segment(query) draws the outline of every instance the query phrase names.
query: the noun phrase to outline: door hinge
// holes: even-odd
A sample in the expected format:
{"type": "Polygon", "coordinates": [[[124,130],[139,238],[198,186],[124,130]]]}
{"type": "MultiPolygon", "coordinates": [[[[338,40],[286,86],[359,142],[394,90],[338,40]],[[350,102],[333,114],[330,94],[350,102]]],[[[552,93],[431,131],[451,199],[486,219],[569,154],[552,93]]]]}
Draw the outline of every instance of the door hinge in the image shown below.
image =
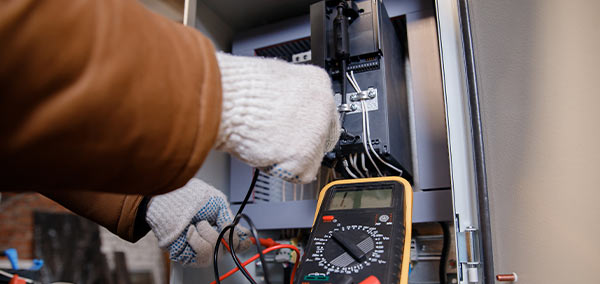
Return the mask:
{"type": "Polygon", "coordinates": [[[457,245],[459,252],[458,254],[459,258],[459,262],[461,266],[464,266],[466,271],[468,282],[475,283],[479,282],[479,277],[480,256],[479,233],[478,229],[471,226],[467,226],[464,231],[458,232],[458,245],[457,245]]]}

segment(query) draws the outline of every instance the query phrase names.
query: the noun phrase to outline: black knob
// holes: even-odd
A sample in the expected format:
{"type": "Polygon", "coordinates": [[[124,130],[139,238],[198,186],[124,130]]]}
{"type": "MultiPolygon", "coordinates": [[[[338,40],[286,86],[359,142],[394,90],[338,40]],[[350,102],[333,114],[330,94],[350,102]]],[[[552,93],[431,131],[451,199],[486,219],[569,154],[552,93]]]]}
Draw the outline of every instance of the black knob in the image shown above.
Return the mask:
{"type": "Polygon", "coordinates": [[[362,262],[364,261],[366,257],[366,253],[361,250],[357,245],[356,243],[351,240],[343,234],[338,232],[332,234],[332,238],[351,256],[358,262],[362,262]]]}
{"type": "Polygon", "coordinates": [[[348,275],[343,275],[338,279],[336,279],[336,283],[343,284],[353,284],[354,282],[352,277],[348,275]]]}

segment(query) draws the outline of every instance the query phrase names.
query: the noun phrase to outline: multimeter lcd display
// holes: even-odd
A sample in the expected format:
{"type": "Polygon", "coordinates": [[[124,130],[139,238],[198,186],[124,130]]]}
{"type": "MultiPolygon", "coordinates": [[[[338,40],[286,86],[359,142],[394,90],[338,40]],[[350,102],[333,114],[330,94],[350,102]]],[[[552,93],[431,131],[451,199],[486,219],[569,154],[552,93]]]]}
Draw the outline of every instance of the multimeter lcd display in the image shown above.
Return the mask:
{"type": "Polygon", "coordinates": [[[371,189],[369,190],[357,190],[339,191],[335,192],[333,197],[328,207],[328,210],[359,209],[370,208],[381,208],[390,207],[392,204],[392,189],[371,189]]]}

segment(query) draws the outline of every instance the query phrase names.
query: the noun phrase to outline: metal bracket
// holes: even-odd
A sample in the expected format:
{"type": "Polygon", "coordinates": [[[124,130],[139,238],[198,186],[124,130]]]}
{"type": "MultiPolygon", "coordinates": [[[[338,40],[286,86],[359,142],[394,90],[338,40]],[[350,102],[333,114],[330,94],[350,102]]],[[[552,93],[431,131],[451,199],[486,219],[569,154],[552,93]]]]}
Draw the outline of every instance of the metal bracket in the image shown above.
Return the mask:
{"type": "Polygon", "coordinates": [[[371,87],[364,91],[363,91],[359,93],[355,93],[351,94],[350,99],[351,101],[355,102],[363,100],[368,100],[376,98],[377,94],[377,89],[371,87]]]}
{"type": "Polygon", "coordinates": [[[342,104],[338,106],[338,112],[349,112],[353,111],[353,110],[350,105],[346,104],[342,104]]]}
{"type": "Polygon", "coordinates": [[[377,88],[371,87],[366,90],[359,93],[354,92],[352,93],[347,93],[346,96],[347,100],[352,103],[344,105],[341,104],[341,97],[340,93],[336,93],[334,98],[338,107],[338,112],[347,112],[348,114],[359,113],[363,110],[362,109],[360,101],[365,101],[366,106],[368,111],[373,111],[378,109],[378,102],[377,97],[378,93],[377,88]]]}

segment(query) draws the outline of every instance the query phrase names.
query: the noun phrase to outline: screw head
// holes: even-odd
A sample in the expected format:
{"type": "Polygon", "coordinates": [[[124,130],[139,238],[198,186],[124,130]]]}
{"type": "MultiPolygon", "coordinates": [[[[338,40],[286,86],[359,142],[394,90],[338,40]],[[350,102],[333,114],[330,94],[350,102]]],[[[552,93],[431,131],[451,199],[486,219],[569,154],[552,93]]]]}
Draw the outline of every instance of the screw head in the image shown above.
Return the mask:
{"type": "Polygon", "coordinates": [[[356,111],[357,109],[357,108],[356,104],[351,104],[351,109],[352,111],[356,111]]]}
{"type": "Polygon", "coordinates": [[[356,101],[358,97],[356,94],[352,94],[350,98],[352,101],[356,101]]]}
{"type": "Polygon", "coordinates": [[[370,98],[374,98],[375,96],[375,89],[369,88],[368,91],[368,97],[370,98]]]}

